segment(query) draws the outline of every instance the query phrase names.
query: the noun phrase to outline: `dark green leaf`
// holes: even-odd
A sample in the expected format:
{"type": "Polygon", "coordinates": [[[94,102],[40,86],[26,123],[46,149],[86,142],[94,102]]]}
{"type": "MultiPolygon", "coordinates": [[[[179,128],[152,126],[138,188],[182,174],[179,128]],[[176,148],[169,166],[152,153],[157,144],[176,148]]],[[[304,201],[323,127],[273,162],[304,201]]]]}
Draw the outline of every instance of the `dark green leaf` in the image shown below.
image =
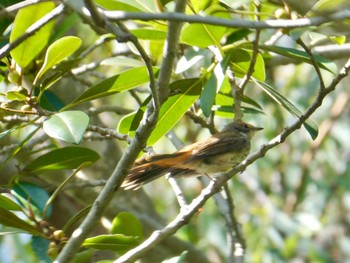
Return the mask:
{"type": "Polygon", "coordinates": [[[5,209],[0,207],[0,224],[11,227],[19,229],[26,232],[30,233],[34,235],[43,235],[36,229],[37,228],[33,226],[21,219],[11,212],[5,209]]]}
{"type": "Polygon", "coordinates": [[[45,133],[51,137],[63,140],[72,143],[78,144],[82,139],[87,127],[89,123],[89,119],[88,115],[83,112],[79,111],[64,111],[51,116],[48,120],[44,121],[43,126],[45,133]]]}
{"type": "Polygon", "coordinates": [[[4,209],[9,210],[21,211],[22,209],[18,204],[2,194],[0,194],[0,207],[4,209]]]}
{"type": "Polygon", "coordinates": [[[225,56],[221,62],[216,65],[213,72],[208,80],[205,85],[200,98],[200,106],[205,116],[208,117],[210,116],[212,108],[213,105],[215,100],[216,94],[220,89],[225,79],[225,74],[232,57],[232,51],[225,56]]]}
{"type": "Polygon", "coordinates": [[[202,81],[199,79],[182,79],[174,82],[170,84],[170,89],[180,91],[180,93],[170,97],[168,99],[161,107],[158,122],[155,128],[151,134],[148,140],[147,145],[152,145],[168,132],[180,119],[193,104],[198,98],[200,94],[202,86],[202,81]]]}
{"type": "MultiPolygon", "coordinates": [[[[308,54],[304,51],[299,50],[291,48],[287,48],[278,46],[263,46],[265,45],[259,47],[262,49],[268,51],[287,57],[294,59],[300,62],[304,62],[312,65],[312,63],[308,54]]],[[[328,71],[334,74],[338,73],[337,72],[337,67],[335,63],[325,58],[318,55],[314,55],[314,57],[319,67],[328,71]]]]}
{"type": "MultiPolygon", "coordinates": [[[[111,95],[137,87],[146,83],[149,81],[149,76],[146,67],[137,67],[139,68],[134,68],[123,72],[119,74],[104,80],[89,89],[82,94],[73,102],[71,106],[84,102],[111,95]]],[[[154,67],[155,74],[158,70],[154,67]]]]}
{"type": "Polygon", "coordinates": [[[24,168],[25,171],[34,172],[38,172],[51,170],[74,169],[78,167],[82,164],[88,162],[94,162],[99,159],[99,155],[94,151],[90,149],[81,147],[66,147],[62,148],[56,149],[38,157],[32,162],[24,168]]]}
{"type": "Polygon", "coordinates": [[[117,128],[118,132],[122,133],[127,134],[131,137],[133,137],[137,128],[138,128],[139,124],[143,117],[143,115],[149,102],[151,101],[152,97],[153,96],[148,96],[144,101],[138,110],[138,111],[129,114],[122,118],[119,123],[117,128]]]}
{"type": "MultiPolygon", "coordinates": [[[[44,189],[36,185],[31,183],[27,183],[23,182],[23,183],[15,183],[12,189],[14,193],[14,196],[21,202],[23,206],[27,208],[26,202],[29,202],[31,206],[35,206],[40,212],[41,215],[41,211],[42,213],[46,203],[50,196],[49,195],[44,189]]],[[[49,208],[46,214],[50,216],[52,212],[52,207],[49,207],[49,208]]]]}
{"type": "MultiPolygon", "coordinates": [[[[262,89],[272,98],[277,102],[284,108],[293,115],[299,118],[302,114],[302,112],[287,99],[270,86],[268,84],[261,82],[257,82],[262,89]]],[[[305,129],[306,128],[313,140],[315,140],[318,135],[318,128],[316,124],[311,120],[307,120],[304,124],[305,129]]]]}
{"type": "Polygon", "coordinates": [[[49,90],[45,90],[44,92],[43,90],[43,95],[42,95],[39,103],[41,107],[42,107],[47,110],[52,111],[59,111],[64,107],[64,103],[62,101],[56,94],[49,90]]]}

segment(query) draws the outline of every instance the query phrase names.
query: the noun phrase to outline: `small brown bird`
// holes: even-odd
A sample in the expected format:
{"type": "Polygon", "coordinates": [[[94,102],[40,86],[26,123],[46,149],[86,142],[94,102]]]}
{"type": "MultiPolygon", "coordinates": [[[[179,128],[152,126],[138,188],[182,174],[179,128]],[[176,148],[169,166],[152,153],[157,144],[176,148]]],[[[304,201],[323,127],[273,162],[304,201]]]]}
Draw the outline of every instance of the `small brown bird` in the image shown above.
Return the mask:
{"type": "Polygon", "coordinates": [[[263,129],[241,121],[236,121],[225,126],[223,130],[206,139],[187,146],[178,151],[171,154],[155,154],[142,157],[136,160],[134,166],[130,171],[123,183],[122,187],[126,189],[138,189],[143,185],[169,172],[171,177],[180,177],[206,175],[211,175],[229,171],[233,166],[238,164],[246,158],[250,149],[250,140],[256,132],[263,129]]]}

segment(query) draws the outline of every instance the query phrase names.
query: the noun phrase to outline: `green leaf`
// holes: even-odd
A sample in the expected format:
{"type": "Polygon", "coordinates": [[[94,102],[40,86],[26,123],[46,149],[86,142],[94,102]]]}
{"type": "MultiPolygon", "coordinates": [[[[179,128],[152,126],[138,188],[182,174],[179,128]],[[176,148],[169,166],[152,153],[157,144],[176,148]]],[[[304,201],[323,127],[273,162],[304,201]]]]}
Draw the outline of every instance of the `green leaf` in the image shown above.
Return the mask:
{"type": "Polygon", "coordinates": [[[1,207],[0,208],[0,224],[11,227],[19,229],[32,234],[35,235],[42,235],[42,233],[37,230],[36,227],[33,226],[25,221],[21,219],[11,212],[1,207]]]}
{"type": "Polygon", "coordinates": [[[136,36],[138,39],[155,40],[165,40],[168,33],[162,30],[147,28],[137,28],[135,29],[130,30],[132,34],[136,36]]]}
{"type": "Polygon", "coordinates": [[[89,119],[88,115],[83,112],[79,111],[65,111],[51,116],[51,118],[43,122],[43,128],[45,133],[51,137],[63,140],[72,143],[78,144],[82,139],[86,129],[89,123],[89,119]]]}
{"type": "Polygon", "coordinates": [[[15,101],[15,100],[18,101],[25,101],[27,97],[26,95],[20,92],[16,91],[10,91],[6,93],[6,97],[8,100],[15,101]]]}
{"type": "Polygon", "coordinates": [[[143,66],[144,64],[140,60],[123,56],[119,56],[117,57],[113,57],[107,58],[102,61],[101,61],[100,65],[104,65],[118,67],[118,66],[129,67],[133,68],[143,66]]]}
{"type": "MultiPolygon", "coordinates": [[[[267,84],[259,81],[255,83],[257,83],[259,87],[261,87],[263,91],[267,94],[277,102],[284,108],[293,115],[299,118],[302,114],[302,112],[287,99],[270,86],[267,84]]],[[[305,127],[314,141],[317,138],[318,134],[318,128],[316,124],[311,120],[309,118],[303,125],[305,127]]]]}
{"type": "Polygon", "coordinates": [[[144,101],[140,107],[136,112],[133,112],[123,117],[118,124],[118,129],[117,127],[118,132],[122,133],[127,134],[131,137],[134,137],[137,127],[138,129],[139,124],[142,119],[145,112],[148,104],[151,100],[153,96],[148,96],[144,101]]]}
{"type": "Polygon", "coordinates": [[[346,41],[346,36],[344,35],[340,35],[338,36],[328,36],[329,39],[333,42],[339,45],[343,45],[346,41]]]}
{"type": "MultiPolygon", "coordinates": [[[[235,74],[236,77],[242,77],[246,75],[251,63],[252,54],[253,54],[252,50],[238,48],[232,50],[232,58],[231,62],[232,62],[231,68],[235,74]]],[[[254,67],[254,71],[252,75],[255,78],[261,81],[264,81],[266,77],[265,72],[265,65],[264,60],[261,54],[257,53],[256,61],[254,67]]]]}
{"type": "MultiPolygon", "coordinates": [[[[186,24],[183,28],[180,37],[180,39],[182,42],[192,46],[197,46],[203,48],[205,48],[211,45],[215,45],[219,46],[221,40],[227,31],[227,27],[209,25],[201,24],[186,24]]],[[[205,11],[205,16],[211,16],[215,17],[220,18],[230,19],[231,17],[227,11],[223,8],[217,5],[213,5],[205,11]]]]}
{"type": "Polygon", "coordinates": [[[0,207],[4,209],[9,210],[21,211],[22,209],[18,204],[9,198],[4,195],[5,194],[0,194],[0,207]]]}
{"type": "Polygon", "coordinates": [[[147,145],[152,145],[156,142],[170,130],[180,119],[199,97],[202,87],[202,83],[201,79],[194,78],[196,79],[188,79],[178,80],[170,84],[170,89],[180,91],[180,93],[170,97],[168,99],[162,106],[160,110],[159,118],[157,124],[155,128],[151,134],[148,140],[147,145]]]}
{"type": "MultiPolygon", "coordinates": [[[[33,206],[37,208],[40,212],[40,214],[42,213],[46,203],[50,196],[49,195],[43,188],[31,183],[27,183],[23,182],[21,183],[17,183],[13,186],[12,190],[13,195],[21,202],[22,202],[22,206],[26,208],[28,207],[27,202],[29,202],[31,206],[33,206]]],[[[52,207],[50,206],[46,214],[49,216],[52,214],[52,207]]]]}
{"type": "Polygon", "coordinates": [[[111,230],[110,230],[112,234],[122,234],[126,236],[132,236],[138,238],[140,242],[143,238],[143,230],[142,225],[138,218],[136,217],[132,214],[127,212],[120,212],[113,220],[111,230]]]}
{"type": "Polygon", "coordinates": [[[200,106],[203,112],[204,116],[209,117],[215,100],[216,94],[220,89],[225,79],[225,74],[228,66],[232,57],[232,52],[229,52],[222,61],[215,66],[214,71],[206,83],[200,98],[200,106]]]}
{"type": "Polygon", "coordinates": [[[120,234],[109,234],[111,235],[104,234],[106,235],[101,235],[89,238],[88,238],[83,242],[82,246],[87,248],[91,248],[103,250],[109,250],[116,251],[120,253],[124,253],[140,244],[139,239],[136,237],[131,236],[127,236],[120,234]]]}
{"type": "MultiPolygon", "coordinates": [[[[106,79],[100,82],[86,91],[77,98],[70,106],[78,104],[84,102],[107,96],[114,94],[131,89],[144,84],[149,81],[149,76],[146,67],[137,67],[139,68],[134,68],[123,72],[119,74],[106,79]]],[[[156,68],[153,69],[155,73],[159,70],[156,68]]]]}
{"type": "Polygon", "coordinates": [[[318,16],[332,13],[334,12],[342,6],[340,5],[342,5],[348,1],[346,0],[318,0],[306,15],[309,17],[318,16]]]}
{"type": "Polygon", "coordinates": [[[13,128],[11,129],[10,129],[0,133],[0,138],[1,140],[4,136],[5,137],[10,134],[14,131],[18,129],[17,128],[13,128]]]}
{"type": "MultiPolygon", "coordinates": [[[[41,52],[47,44],[49,40],[52,29],[54,25],[54,21],[50,21],[49,23],[44,26],[39,30],[32,36],[25,40],[18,46],[10,52],[12,56],[18,65],[22,68],[27,67],[41,52]]],[[[10,37],[10,43],[14,42],[17,38],[23,35],[23,34],[30,26],[55,8],[55,4],[52,2],[43,2],[20,9],[17,14],[15,19],[13,28],[10,37]]]]}
{"type": "Polygon", "coordinates": [[[42,76],[45,72],[65,59],[75,52],[81,45],[82,41],[80,38],[73,36],[67,36],[60,39],[59,39],[49,46],[49,48],[47,49],[44,62],[41,68],[36,77],[36,79],[34,82],[42,76]]]}
{"type": "Polygon", "coordinates": [[[142,5],[144,1],[130,0],[124,1],[120,0],[122,1],[112,0],[114,1],[108,0],[96,0],[95,2],[103,7],[108,10],[114,10],[132,12],[149,12],[150,10],[146,8],[146,7],[142,5]]]}
{"type": "Polygon", "coordinates": [[[90,149],[82,147],[71,146],[69,147],[61,148],[53,150],[47,153],[40,156],[33,161],[27,166],[23,169],[24,171],[35,172],[58,170],[69,169],[74,169],[78,167],[82,164],[88,162],[94,162],[99,159],[99,155],[94,151],[90,149]]]}
{"type": "Polygon", "coordinates": [[[67,221],[63,227],[62,226],[62,231],[64,231],[66,233],[74,230],[74,228],[78,222],[82,220],[89,212],[92,206],[93,205],[88,205],[75,214],[74,216],[70,218],[68,222],[67,221]]]}
{"type": "MultiPolygon", "coordinates": [[[[78,64],[81,59],[77,58],[73,59],[63,61],[57,65],[53,68],[49,69],[50,70],[46,72],[44,76],[39,79],[36,83],[36,85],[38,88],[39,86],[42,91],[46,91],[48,89],[55,83],[60,79],[61,79],[63,75],[74,67],[78,65],[78,64]]],[[[39,98],[42,99],[42,97],[39,98]]]]}
{"type": "MultiPolygon", "coordinates": [[[[312,63],[308,54],[304,51],[299,50],[291,48],[287,48],[278,46],[266,46],[264,45],[259,47],[262,49],[268,51],[287,57],[294,59],[300,62],[304,62],[312,65],[312,63]]],[[[337,67],[335,63],[323,57],[317,55],[313,55],[319,67],[328,71],[334,74],[338,73],[337,72],[337,67]]]]}

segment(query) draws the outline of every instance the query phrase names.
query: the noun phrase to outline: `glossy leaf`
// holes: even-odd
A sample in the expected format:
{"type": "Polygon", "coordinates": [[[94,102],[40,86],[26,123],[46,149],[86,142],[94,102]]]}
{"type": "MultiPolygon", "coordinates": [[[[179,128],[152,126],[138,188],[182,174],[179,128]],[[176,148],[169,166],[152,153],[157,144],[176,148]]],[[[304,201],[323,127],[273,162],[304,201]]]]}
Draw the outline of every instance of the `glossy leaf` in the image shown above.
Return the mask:
{"type": "Polygon", "coordinates": [[[132,34],[136,36],[138,39],[155,40],[165,40],[167,35],[168,34],[164,31],[155,29],[147,28],[136,28],[138,29],[134,29],[130,30],[132,34]]]}
{"type": "MultiPolygon", "coordinates": [[[[230,52],[232,52],[232,58],[231,62],[232,62],[231,68],[235,74],[236,77],[242,77],[246,75],[251,63],[252,53],[253,53],[251,50],[238,48],[240,49],[234,49],[230,52]]],[[[256,61],[254,67],[254,71],[252,75],[252,76],[258,80],[263,81],[264,81],[266,77],[265,72],[265,64],[263,58],[261,54],[257,54],[256,61]]]]}
{"type": "Polygon", "coordinates": [[[18,204],[9,198],[4,195],[5,194],[0,194],[0,207],[7,210],[21,211],[22,209],[18,204]]]}
{"type": "Polygon", "coordinates": [[[103,7],[108,10],[114,10],[132,12],[150,12],[156,10],[154,6],[153,5],[153,1],[147,0],[142,1],[134,0],[112,0],[114,1],[108,0],[96,0],[95,2],[103,7]]]}
{"type": "Polygon", "coordinates": [[[0,207],[0,224],[11,227],[19,229],[26,232],[30,233],[34,235],[41,235],[41,233],[32,225],[21,219],[11,212],[5,209],[0,207]]]}
{"type": "Polygon", "coordinates": [[[144,65],[140,60],[123,56],[119,56],[117,57],[112,57],[104,59],[100,64],[102,65],[113,66],[117,67],[118,66],[130,67],[134,68],[136,67],[140,67],[144,65]]]}
{"type": "Polygon", "coordinates": [[[81,45],[82,41],[80,38],[73,36],[67,36],[60,39],[59,39],[50,45],[46,52],[45,59],[43,64],[41,68],[36,77],[36,79],[38,79],[48,70],[62,61],[67,58],[77,50],[81,45]]]}
{"type": "Polygon", "coordinates": [[[58,113],[52,116],[47,120],[43,124],[43,128],[46,134],[54,138],[63,140],[72,143],[78,144],[82,139],[86,129],[89,123],[89,119],[88,115],[83,112],[79,111],[63,111],[65,112],[58,113]]]}
{"type": "Polygon", "coordinates": [[[133,214],[126,212],[121,212],[113,219],[111,231],[112,234],[122,234],[126,236],[132,236],[138,238],[140,242],[141,241],[143,237],[143,230],[142,225],[139,219],[134,216],[133,214]]]}
{"type": "Polygon", "coordinates": [[[148,96],[144,101],[140,107],[136,112],[133,112],[123,117],[118,124],[118,129],[117,127],[118,132],[122,133],[127,134],[131,137],[133,137],[137,128],[138,128],[139,124],[142,119],[147,107],[148,103],[151,101],[152,97],[148,96]]]}
{"type": "Polygon", "coordinates": [[[64,104],[62,100],[54,93],[49,90],[44,90],[39,103],[42,108],[49,111],[60,111],[64,106],[64,104]]]}
{"type": "Polygon", "coordinates": [[[147,145],[152,145],[156,142],[170,130],[180,119],[193,104],[198,98],[200,94],[202,86],[202,81],[199,79],[182,79],[174,82],[170,84],[170,89],[180,91],[180,93],[170,97],[168,99],[162,106],[160,110],[159,118],[157,124],[155,128],[151,134],[148,140],[147,145]]]}
{"type": "MultiPolygon", "coordinates": [[[[197,46],[203,48],[205,48],[211,45],[220,45],[220,42],[228,29],[225,27],[217,26],[202,24],[186,24],[183,28],[180,37],[180,39],[182,42],[192,46],[197,46]]],[[[225,9],[216,5],[212,5],[205,13],[205,15],[220,18],[230,19],[231,17],[226,11],[225,9]]]]}
{"type": "MultiPolygon", "coordinates": [[[[270,86],[268,84],[261,82],[257,82],[258,84],[262,89],[267,94],[277,102],[284,108],[293,115],[299,118],[302,114],[303,113],[286,98],[270,86]]],[[[311,120],[307,120],[303,125],[309,133],[313,140],[317,139],[318,133],[318,128],[316,124],[311,120]]]]}
{"type": "MultiPolygon", "coordinates": [[[[304,62],[312,65],[309,55],[304,51],[299,50],[291,48],[287,48],[278,46],[261,46],[260,48],[264,50],[272,52],[287,57],[294,59],[300,62],[304,62]]],[[[323,57],[317,55],[313,55],[319,67],[328,71],[334,74],[338,73],[337,72],[337,67],[335,63],[323,57]]]]}
{"type": "Polygon", "coordinates": [[[16,91],[10,91],[6,93],[6,97],[8,100],[15,101],[15,100],[18,101],[25,101],[27,97],[26,95],[20,92],[16,91]]]}
{"type": "MultiPolygon", "coordinates": [[[[54,25],[53,20],[48,23],[39,30],[32,36],[25,40],[18,46],[10,52],[12,56],[18,65],[23,68],[27,67],[41,52],[47,44],[49,40],[52,29],[54,25]]],[[[10,42],[12,43],[26,31],[30,26],[41,18],[55,8],[55,4],[52,2],[43,2],[20,9],[17,14],[15,20],[14,25],[10,37],[10,42]]]]}
{"type": "MultiPolygon", "coordinates": [[[[119,74],[112,77],[106,79],[100,82],[86,91],[82,94],[73,102],[71,106],[84,102],[111,95],[120,92],[128,90],[137,87],[146,83],[149,81],[149,76],[146,67],[137,67],[139,68],[134,68],[123,72],[119,74]]],[[[154,67],[155,74],[158,70],[154,67]]]]}
{"type": "Polygon", "coordinates": [[[82,164],[88,162],[94,162],[99,159],[99,155],[94,151],[88,148],[70,146],[70,147],[61,148],[53,150],[47,153],[42,155],[37,158],[24,168],[24,171],[35,172],[39,172],[44,171],[53,170],[74,169],[78,167],[82,164]]]}
{"type": "Polygon", "coordinates": [[[89,238],[88,238],[83,242],[82,246],[86,248],[91,248],[103,250],[109,250],[116,251],[120,253],[123,253],[133,248],[139,244],[140,244],[139,239],[136,237],[131,236],[127,236],[120,234],[109,234],[111,235],[104,234],[106,235],[101,235],[89,238]]]}
{"type": "MultiPolygon", "coordinates": [[[[27,202],[29,202],[31,207],[34,206],[40,211],[40,215],[42,211],[43,212],[45,205],[50,196],[49,195],[43,188],[31,183],[27,183],[23,182],[21,183],[17,183],[13,185],[12,191],[13,195],[21,202],[22,202],[23,207],[28,207],[27,202]]],[[[51,205],[47,211],[47,215],[50,216],[52,212],[52,208],[51,205]]]]}

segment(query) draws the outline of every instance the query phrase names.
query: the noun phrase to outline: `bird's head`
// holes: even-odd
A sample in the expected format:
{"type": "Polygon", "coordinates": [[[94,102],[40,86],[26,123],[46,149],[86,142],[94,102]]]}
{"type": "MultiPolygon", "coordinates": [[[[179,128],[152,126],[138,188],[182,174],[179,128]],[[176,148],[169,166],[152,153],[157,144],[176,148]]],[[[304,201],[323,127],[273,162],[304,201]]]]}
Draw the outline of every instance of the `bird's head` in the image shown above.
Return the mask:
{"type": "Polygon", "coordinates": [[[250,138],[252,138],[254,134],[258,131],[264,129],[260,127],[256,127],[248,123],[247,123],[240,120],[239,121],[235,121],[227,125],[223,128],[222,132],[238,132],[246,134],[250,138]]]}

